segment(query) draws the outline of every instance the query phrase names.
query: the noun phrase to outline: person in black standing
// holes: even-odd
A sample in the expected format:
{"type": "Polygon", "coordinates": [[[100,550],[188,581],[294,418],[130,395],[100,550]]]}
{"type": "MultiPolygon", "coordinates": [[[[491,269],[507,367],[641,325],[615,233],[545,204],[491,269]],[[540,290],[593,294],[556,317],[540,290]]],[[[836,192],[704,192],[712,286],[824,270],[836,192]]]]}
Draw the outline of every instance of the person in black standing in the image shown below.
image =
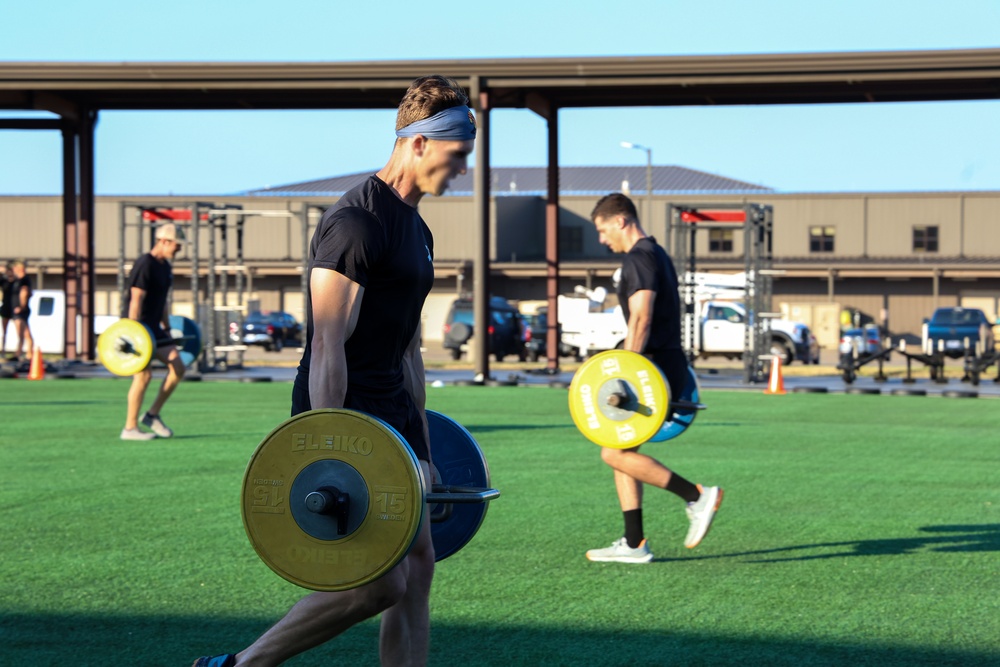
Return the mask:
{"type": "Polygon", "coordinates": [[[2,337],[0,337],[0,355],[6,354],[6,343],[7,333],[10,322],[13,318],[13,299],[12,290],[14,283],[14,277],[11,262],[5,266],[4,274],[0,276],[0,314],[0,327],[2,327],[2,337]]]}
{"type": "MultiPolygon", "coordinates": [[[[641,228],[634,203],[624,195],[615,192],[599,200],[591,215],[601,242],[614,252],[624,254],[617,292],[627,323],[627,332],[624,349],[645,355],[655,363],[668,381],[671,396],[680,396],[689,372],[687,361],[681,343],[681,314],[677,275],[669,255],[641,228]]],[[[624,520],[624,536],[606,548],[589,550],[586,555],[589,560],[603,562],[646,563],[654,559],[644,535],[642,512],[643,485],[647,484],[672,492],[685,501],[690,525],[685,541],[685,547],[695,548],[707,533],[723,498],[723,490],[718,487],[705,487],[688,481],[636,447],[631,449],[601,448],[602,460],[613,469],[616,489],[624,520]]]]}
{"type": "MultiPolygon", "coordinates": [[[[395,145],[386,166],[343,196],[321,219],[310,246],[306,345],[293,388],[292,414],[323,408],[350,408],[376,416],[400,432],[416,455],[425,481],[430,488],[430,454],[425,411],[425,379],[419,344],[421,310],[434,279],[432,235],[416,209],[424,194],[441,195],[453,177],[465,172],[477,130],[467,95],[456,82],[439,75],[416,79],[404,94],[397,113],[395,145]]],[[[429,599],[435,559],[429,521],[424,522],[408,555],[385,575],[360,587],[342,592],[315,592],[300,600],[281,620],[242,652],[196,659],[194,667],[273,666],[329,640],[359,622],[381,613],[380,655],[383,666],[425,665],[428,659],[430,626],[429,599]]]]}
{"type": "Polygon", "coordinates": [[[133,375],[127,401],[126,421],[120,436],[122,440],[151,440],[157,437],[172,438],[173,432],[160,417],[161,410],[184,376],[185,367],[170,334],[168,298],[172,283],[172,268],[170,263],[184,242],[183,232],[173,223],[163,223],[156,228],[155,244],[151,250],[137,259],[130,272],[122,305],[122,316],[138,321],[150,329],[154,338],[155,349],[154,356],[166,365],[167,373],[154,401],[140,421],[153,432],[142,431],[139,427],[140,419],[139,415],[146,391],[152,379],[152,372],[149,367],[133,375]]]}
{"type": "Polygon", "coordinates": [[[23,360],[22,354],[26,347],[27,355],[26,359],[30,361],[34,352],[34,343],[29,324],[30,312],[30,300],[32,293],[32,283],[26,271],[26,263],[20,259],[11,263],[11,269],[13,276],[13,280],[9,288],[11,304],[11,314],[18,340],[15,355],[17,359],[23,360]]]}

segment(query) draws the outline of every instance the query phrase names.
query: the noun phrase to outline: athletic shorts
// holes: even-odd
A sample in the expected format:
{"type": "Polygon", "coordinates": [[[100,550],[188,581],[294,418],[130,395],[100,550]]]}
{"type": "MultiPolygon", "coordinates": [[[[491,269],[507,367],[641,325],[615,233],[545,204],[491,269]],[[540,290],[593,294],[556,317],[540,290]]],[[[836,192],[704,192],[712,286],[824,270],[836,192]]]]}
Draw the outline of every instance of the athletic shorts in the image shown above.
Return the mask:
{"type": "MultiPolygon", "coordinates": [[[[419,460],[430,461],[429,449],[424,434],[423,421],[418,409],[405,389],[400,389],[396,394],[376,397],[363,396],[349,390],[345,398],[345,408],[366,413],[386,422],[402,435],[419,460]]],[[[308,374],[299,372],[293,385],[291,415],[293,416],[312,409],[308,391],[308,374]]]]}
{"type": "Polygon", "coordinates": [[[653,353],[653,361],[659,368],[667,380],[670,390],[670,397],[675,398],[680,396],[687,381],[689,372],[687,358],[683,350],[661,350],[653,353]]]}

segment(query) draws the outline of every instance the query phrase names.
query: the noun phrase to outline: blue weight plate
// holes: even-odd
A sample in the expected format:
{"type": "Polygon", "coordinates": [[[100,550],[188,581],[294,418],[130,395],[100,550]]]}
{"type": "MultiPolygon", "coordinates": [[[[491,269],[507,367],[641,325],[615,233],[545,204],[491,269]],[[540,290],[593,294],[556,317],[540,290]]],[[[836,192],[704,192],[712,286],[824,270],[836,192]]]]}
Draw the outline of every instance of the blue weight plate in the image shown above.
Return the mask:
{"type": "MultiPolygon", "coordinates": [[[[693,422],[698,413],[697,409],[678,409],[673,411],[668,419],[650,440],[652,442],[660,442],[672,439],[682,434],[693,422]]],[[[688,375],[683,390],[678,400],[694,403],[700,403],[700,393],[696,375],[694,369],[688,366],[688,375]]]]}
{"type": "Polygon", "coordinates": [[[183,363],[186,367],[191,366],[201,353],[202,349],[202,344],[200,328],[192,319],[177,315],[171,315],[169,319],[172,338],[185,338],[177,346],[183,363]]]}
{"type": "MultiPolygon", "coordinates": [[[[434,483],[452,486],[486,488],[490,487],[490,477],[486,461],[480,448],[470,433],[456,421],[442,414],[427,409],[432,463],[437,474],[434,483]]],[[[428,509],[431,520],[432,537],[437,562],[455,553],[467,544],[477,532],[484,519],[489,502],[471,503],[433,504],[428,509]]]]}

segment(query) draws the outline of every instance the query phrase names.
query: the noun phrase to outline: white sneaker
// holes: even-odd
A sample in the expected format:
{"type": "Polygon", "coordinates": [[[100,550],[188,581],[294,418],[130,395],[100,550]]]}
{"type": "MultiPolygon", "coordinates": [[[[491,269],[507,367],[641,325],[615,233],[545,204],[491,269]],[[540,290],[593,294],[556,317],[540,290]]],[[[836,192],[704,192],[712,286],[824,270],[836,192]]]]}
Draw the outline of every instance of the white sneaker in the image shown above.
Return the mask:
{"type": "Polygon", "coordinates": [[[687,548],[697,547],[707,534],[712,524],[715,515],[721,504],[723,497],[723,490],[718,487],[712,487],[704,488],[698,485],[702,495],[697,502],[687,503],[686,512],[690,522],[690,527],[684,543],[687,548]]]}
{"type": "Polygon", "coordinates": [[[588,550],[586,556],[588,560],[598,562],[648,563],[654,558],[650,550],[645,539],[640,544],[637,548],[629,548],[626,539],[623,537],[607,548],[588,550]]]}
{"type": "Polygon", "coordinates": [[[159,416],[154,417],[148,412],[142,416],[141,423],[151,429],[155,435],[161,438],[169,438],[173,436],[173,431],[163,423],[159,416]]]}
{"type": "Polygon", "coordinates": [[[156,434],[142,431],[137,428],[133,429],[123,429],[120,436],[120,440],[148,441],[156,438],[156,434]]]}

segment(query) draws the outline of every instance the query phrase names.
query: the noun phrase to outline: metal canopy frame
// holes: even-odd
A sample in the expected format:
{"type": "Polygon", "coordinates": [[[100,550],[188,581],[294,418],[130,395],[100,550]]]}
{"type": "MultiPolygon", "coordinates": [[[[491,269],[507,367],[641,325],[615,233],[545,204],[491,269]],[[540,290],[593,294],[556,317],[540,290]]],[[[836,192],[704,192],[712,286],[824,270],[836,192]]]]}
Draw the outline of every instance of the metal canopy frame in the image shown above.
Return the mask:
{"type": "MultiPolygon", "coordinates": [[[[67,295],[67,358],[76,358],[76,316],[83,318],[82,353],[93,360],[96,350],[93,331],[93,132],[98,110],[303,109],[393,109],[412,79],[433,72],[445,73],[466,86],[480,119],[475,190],[478,239],[475,266],[476,327],[486,330],[489,265],[489,112],[498,108],[528,108],[548,120],[549,192],[546,207],[546,250],[549,317],[557,321],[558,251],[558,110],[564,108],[707,105],[868,103],[1000,99],[1000,49],[879,52],[757,54],[753,55],[580,58],[486,59],[332,63],[98,63],[0,62],[0,109],[43,110],[57,114],[62,120],[0,119],[0,129],[61,129],[64,134],[64,278],[67,295]]],[[[476,376],[490,377],[485,337],[477,337],[476,376]]],[[[550,339],[548,368],[557,369],[556,347],[550,339]]]]}
{"type": "Polygon", "coordinates": [[[198,361],[200,372],[219,370],[228,367],[228,352],[237,352],[242,363],[243,345],[216,345],[225,333],[218,331],[218,312],[233,310],[244,311],[248,304],[244,298],[244,277],[247,278],[247,298],[252,291],[252,278],[245,263],[243,235],[247,217],[268,217],[297,218],[301,222],[303,243],[301,288],[304,303],[307,296],[307,276],[310,218],[321,213],[326,207],[307,203],[301,211],[282,209],[249,210],[235,204],[218,204],[209,202],[159,203],[122,201],[119,206],[118,292],[123,296],[127,279],[126,264],[127,227],[136,227],[136,257],[142,256],[153,244],[153,230],[157,221],[174,222],[185,229],[190,243],[189,259],[191,263],[190,286],[194,317],[203,333],[203,353],[198,361]],[[236,305],[230,308],[228,279],[230,271],[234,274],[236,305]],[[231,229],[236,234],[234,262],[230,262],[228,236],[231,229]],[[202,260],[204,260],[206,285],[204,303],[202,303],[200,282],[202,260]],[[202,229],[208,232],[208,253],[201,252],[202,229]],[[222,293],[225,305],[221,307],[215,305],[217,291],[222,293]]]}
{"type": "Polygon", "coordinates": [[[771,206],[752,203],[734,204],[672,204],[668,205],[668,239],[673,235],[672,252],[676,264],[681,267],[680,292],[683,314],[682,340],[688,352],[689,360],[693,362],[696,356],[694,345],[698,314],[695,310],[696,271],[697,267],[697,232],[702,229],[741,229],[743,236],[744,271],[746,276],[745,303],[748,319],[744,337],[744,381],[748,383],[766,382],[768,366],[764,363],[770,359],[770,320],[780,315],[769,311],[773,289],[773,210],[771,206]]]}

